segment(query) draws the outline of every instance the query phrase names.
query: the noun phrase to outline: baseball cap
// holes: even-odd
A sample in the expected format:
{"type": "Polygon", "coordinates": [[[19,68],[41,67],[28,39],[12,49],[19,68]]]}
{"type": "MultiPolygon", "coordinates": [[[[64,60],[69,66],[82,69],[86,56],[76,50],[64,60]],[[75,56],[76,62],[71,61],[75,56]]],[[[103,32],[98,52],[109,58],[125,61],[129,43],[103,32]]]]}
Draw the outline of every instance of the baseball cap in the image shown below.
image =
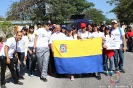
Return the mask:
{"type": "Polygon", "coordinates": [[[31,24],[29,25],[29,29],[33,28],[34,30],[34,26],[35,25],[31,24]]]}
{"type": "Polygon", "coordinates": [[[132,28],[131,25],[128,25],[127,28],[132,28]]]}
{"type": "Polygon", "coordinates": [[[51,25],[52,24],[50,20],[48,20],[47,22],[46,20],[46,25],[51,25]]]}
{"type": "Polygon", "coordinates": [[[38,22],[37,25],[42,25],[41,22],[38,22]]]}
{"type": "Polygon", "coordinates": [[[68,31],[72,31],[74,29],[71,27],[67,27],[67,29],[68,31]]]}
{"type": "Polygon", "coordinates": [[[116,23],[117,25],[117,21],[115,20],[113,20],[112,23],[116,23]]]}
{"type": "Polygon", "coordinates": [[[85,28],[86,27],[86,23],[81,23],[80,26],[81,28],[85,28]]]}

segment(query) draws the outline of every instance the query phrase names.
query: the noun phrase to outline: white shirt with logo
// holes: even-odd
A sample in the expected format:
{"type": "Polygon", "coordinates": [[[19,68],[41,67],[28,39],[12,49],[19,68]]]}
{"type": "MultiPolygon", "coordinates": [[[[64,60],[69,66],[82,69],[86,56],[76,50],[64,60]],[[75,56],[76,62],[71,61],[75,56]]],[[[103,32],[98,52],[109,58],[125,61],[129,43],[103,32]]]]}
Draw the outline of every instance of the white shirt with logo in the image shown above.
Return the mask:
{"type": "Polygon", "coordinates": [[[28,47],[34,47],[34,45],[35,33],[31,34],[27,34],[30,36],[28,36],[29,44],[28,42],[28,47]]]}
{"type": "Polygon", "coordinates": [[[60,32],[58,33],[56,32],[52,34],[50,38],[49,44],[52,44],[53,40],[64,40],[66,36],[66,35],[60,32]]]}
{"type": "Polygon", "coordinates": [[[49,30],[47,30],[43,28],[39,28],[37,31],[36,35],[38,36],[37,42],[36,43],[36,47],[48,47],[48,43],[50,39],[51,33],[51,31],[49,30]]]}
{"type": "MultiPolygon", "coordinates": [[[[0,56],[5,56],[4,47],[6,46],[10,47],[8,49],[8,54],[9,58],[13,58],[13,55],[16,50],[16,41],[14,37],[10,37],[12,38],[8,38],[6,42],[2,48],[0,54],[0,56]]],[[[18,46],[18,43],[17,44],[18,46]]]]}
{"type": "Polygon", "coordinates": [[[79,32],[79,34],[81,37],[81,39],[85,39],[88,38],[88,34],[89,34],[87,30],[85,33],[81,32],[79,32]]]}
{"type": "Polygon", "coordinates": [[[100,38],[104,37],[104,33],[100,32],[93,32],[92,34],[93,38],[99,38],[102,37],[100,38]]]}
{"type": "Polygon", "coordinates": [[[121,41],[120,45],[121,44],[123,43],[122,36],[123,35],[125,35],[125,33],[123,29],[121,28],[120,27],[121,33],[121,35],[119,29],[120,28],[114,29],[113,29],[111,33],[111,37],[112,35],[114,39],[112,40],[116,40],[121,41]]]}

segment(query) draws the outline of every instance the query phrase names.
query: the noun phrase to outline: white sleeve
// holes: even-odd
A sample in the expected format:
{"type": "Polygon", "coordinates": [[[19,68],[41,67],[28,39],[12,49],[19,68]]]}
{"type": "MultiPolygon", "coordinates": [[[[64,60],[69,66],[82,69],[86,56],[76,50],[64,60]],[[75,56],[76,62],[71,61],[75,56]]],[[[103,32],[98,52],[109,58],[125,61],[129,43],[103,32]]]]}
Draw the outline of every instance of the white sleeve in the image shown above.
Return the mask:
{"type": "Polygon", "coordinates": [[[25,56],[27,56],[28,46],[28,38],[29,37],[25,36],[25,56]]]}
{"type": "Polygon", "coordinates": [[[125,35],[125,33],[123,29],[121,28],[122,35],[125,35]]]}
{"type": "Polygon", "coordinates": [[[7,40],[5,44],[6,46],[10,47],[12,44],[12,39],[10,38],[8,39],[7,40]]]}
{"type": "Polygon", "coordinates": [[[53,33],[50,37],[49,44],[53,44],[52,43],[54,37],[53,36],[53,33]]]}

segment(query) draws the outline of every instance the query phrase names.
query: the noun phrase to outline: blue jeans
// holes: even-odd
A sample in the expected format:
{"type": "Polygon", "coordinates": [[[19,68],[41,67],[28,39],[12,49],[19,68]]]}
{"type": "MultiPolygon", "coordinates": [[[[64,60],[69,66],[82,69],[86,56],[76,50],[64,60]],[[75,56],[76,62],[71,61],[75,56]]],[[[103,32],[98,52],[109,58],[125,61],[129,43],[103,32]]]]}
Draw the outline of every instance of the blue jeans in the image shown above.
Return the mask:
{"type": "Polygon", "coordinates": [[[114,54],[114,64],[115,64],[115,69],[117,71],[123,69],[123,63],[124,63],[124,53],[122,49],[123,49],[123,45],[121,44],[121,49],[116,49],[114,51],[115,54],[114,54]],[[119,55],[119,60],[118,60],[118,55],[119,55]],[[118,62],[119,61],[119,62],[118,62]]]}
{"type": "Polygon", "coordinates": [[[105,71],[112,71],[113,69],[113,56],[110,58],[107,57],[107,55],[104,55],[105,59],[105,71]],[[108,68],[108,67],[108,60],[109,58],[110,68],[108,68]]]}
{"type": "MultiPolygon", "coordinates": [[[[35,73],[36,64],[37,60],[33,61],[31,60],[31,56],[29,52],[28,51],[27,55],[29,63],[29,68],[30,74],[33,74],[33,71],[35,73]]],[[[33,47],[29,47],[30,50],[33,51],[33,47]]]]}

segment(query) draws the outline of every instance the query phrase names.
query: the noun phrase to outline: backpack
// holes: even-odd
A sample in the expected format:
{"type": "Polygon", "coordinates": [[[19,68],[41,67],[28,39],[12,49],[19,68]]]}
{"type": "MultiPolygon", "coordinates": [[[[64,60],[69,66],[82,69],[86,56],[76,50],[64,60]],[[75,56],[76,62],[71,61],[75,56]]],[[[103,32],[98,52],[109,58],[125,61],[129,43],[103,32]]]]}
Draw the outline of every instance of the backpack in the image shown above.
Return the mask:
{"type": "MultiPolygon", "coordinates": [[[[120,40],[122,40],[122,31],[120,27],[118,27],[118,29],[120,33],[121,37],[120,35],[120,40]]],[[[113,29],[112,28],[110,32],[112,33],[113,29]]]]}

